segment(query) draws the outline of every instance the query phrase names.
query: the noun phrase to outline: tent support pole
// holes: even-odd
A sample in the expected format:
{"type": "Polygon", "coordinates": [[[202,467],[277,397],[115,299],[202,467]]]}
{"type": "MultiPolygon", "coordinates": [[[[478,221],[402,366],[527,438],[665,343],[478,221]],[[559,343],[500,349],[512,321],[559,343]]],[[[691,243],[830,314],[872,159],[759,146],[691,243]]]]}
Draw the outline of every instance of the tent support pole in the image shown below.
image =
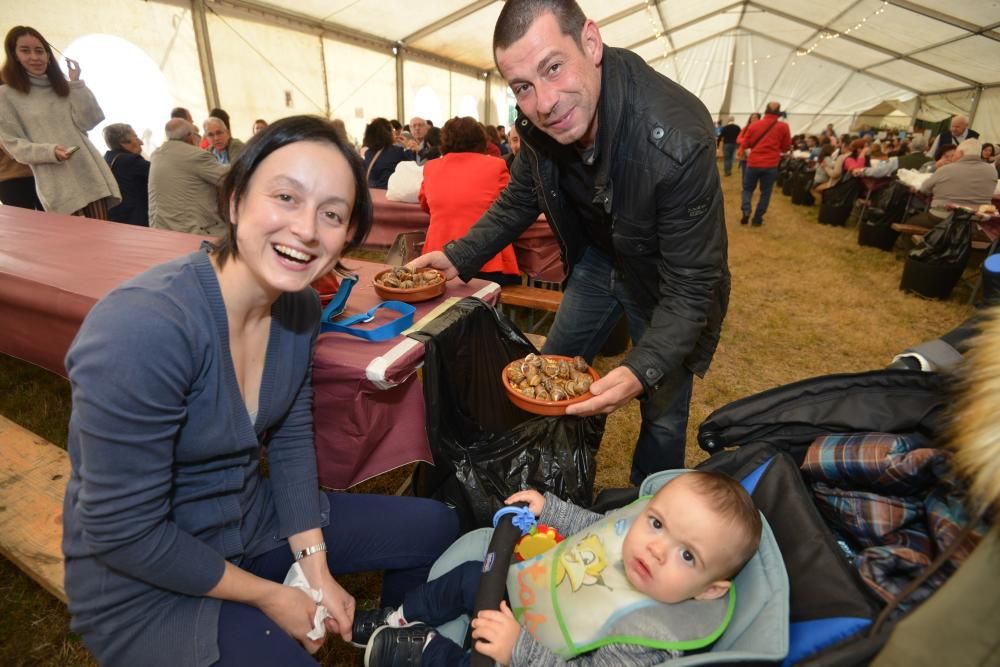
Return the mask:
{"type": "Polygon", "coordinates": [[[325,56],[325,52],[324,39],[322,35],[318,36],[320,48],[320,60],[322,71],[324,91],[325,111],[325,115],[328,120],[331,120],[331,109],[329,85],[327,67],[325,56]]]}
{"type": "Polygon", "coordinates": [[[981,85],[976,88],[975,93],[969,114],[969,127],[971,127],[974,121],[982,95],[985,88],[981,85]]]}
{"type": "Polygon", "coordinates": [[[398,45],[394,49],[395,54],[396,76],[396,116],[400,123],[404,124],[404,78],[403,55],[403,49],[398,45]]]}
{"type": "Polygon", "coordinates": [[[495,120],[492,118],[493,114],[491,95],[491,77],[487,74],[484,78],[484,112],[485,124],[500,124],[499,119],[495,120]]]}
{"type": "Polygon", "coordinates": [[[194,33],[205,91],[206,104],[208,109],[213,109],[221,106],[210,42],[206,16],[206,9],[205,0],[192,0],[191,4],[194,33]]]}
{"type": "Polygon", "coordinates": [[[735,65],[736,51],[738,40],[734,34],[732,47],[730,51],[729,70],[727,78],[726,87],[719,113],[720,120],[729,115],[732,101],[732,94],[734,82],[735,65]]]}

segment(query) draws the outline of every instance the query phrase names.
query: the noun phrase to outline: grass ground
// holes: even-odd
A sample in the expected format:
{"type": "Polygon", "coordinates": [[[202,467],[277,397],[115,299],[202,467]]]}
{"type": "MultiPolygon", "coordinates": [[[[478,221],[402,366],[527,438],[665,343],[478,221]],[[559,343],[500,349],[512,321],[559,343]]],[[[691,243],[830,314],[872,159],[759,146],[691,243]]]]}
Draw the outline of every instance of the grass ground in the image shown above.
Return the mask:
{"type": "MultiPolygon", "coordinates": [[[[965,304],[969,289],[960,286],[950,301],[926,301],[897,290],[903,264],[891,254],[856,245],[854,228],[832,228],[816,224],[816,209],[793,206],[777,189],[762,228],[754,229],[739,226],[739,177],[723,178],[733,286],[730,307],[717,354],[707,378],[695,380],[688,433],[687,463],[692,466],[706,457],[696,445],[697,427],[712,411],[736,399],[799,379],[831,373],[861,371],[885,366],[896,352],[947,331],[972,314],[965,304]]],[[[0,664],[15,667],[95,664],[69,630],[66,609],[9,563],[0,558],[0,664]]],[[[64,447],[70,395],[66,381],[22,362],[0,356],[0,413],[64,447]]],[[[636,403],[610,416],[598,460],[596,488],[626,486],[639,420],[636,403]]],[[[342,577],[345,587],[361,601],[377,599],[378,576],[342,577]]],[[[393,493],[408,474],[408,467],[375,479],[355,491],[393,493]]],[[[324,666],[352,664],[358,655],[338,642],[332,642],[320,657],[324,666]]],[[[622,357],[600,358],[596,365],[602,373],[614,367],[622,357]]]]}

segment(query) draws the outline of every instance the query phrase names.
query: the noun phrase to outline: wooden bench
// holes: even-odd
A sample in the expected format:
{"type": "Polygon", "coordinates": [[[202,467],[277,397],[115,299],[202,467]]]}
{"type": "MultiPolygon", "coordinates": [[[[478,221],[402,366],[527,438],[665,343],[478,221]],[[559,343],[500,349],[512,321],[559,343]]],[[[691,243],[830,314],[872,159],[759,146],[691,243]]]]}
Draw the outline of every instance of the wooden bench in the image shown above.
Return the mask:
{"type": "Polygon", "coordinates": [[[532,315],[529,320],[525,330],[532,333],[536,332],[550,315],[558,310],[563,295],[562,291],[523,285],[510,285],[501,287],[500,302],[501,306],[526,308],[535,311],[543,311],[543,316],[537,319],[532,315]]]}
{"type": "Polygon", "coordinates": [[[5,418],[0,415],[0,553],[15,564],[47,590],[66,604],[67,600],[63,586],[64,562],[61,549],[63,500],[70,473],[70,462],[66,451],[5,418]]]}
{"type": "Polygon", "coordinates": [[[542,310],[555,313],[558,309],[563,295],[560,291],[521,285],[509,285],[501,288],[500,303],[504,305],[524,307],[536,310],[542,310]]]}

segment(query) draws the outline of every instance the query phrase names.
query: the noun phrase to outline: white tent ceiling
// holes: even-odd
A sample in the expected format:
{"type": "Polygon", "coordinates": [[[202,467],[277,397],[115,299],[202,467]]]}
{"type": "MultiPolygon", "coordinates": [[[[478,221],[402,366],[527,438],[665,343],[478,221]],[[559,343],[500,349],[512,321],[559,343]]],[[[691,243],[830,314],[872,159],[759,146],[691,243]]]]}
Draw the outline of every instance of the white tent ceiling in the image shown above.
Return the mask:
{"type": "MultiPolygon", "coordinates": [[[[440,122],[457,112],[503,123],[506,103],[502,82],[495,75],[490,47],[493,26],[503,3],[499,0],[440,0],[432,3],[392,0],[48,0],[38,3],[1,3],[3,25],[33,25],[63,50],[90,33],[112,34],[140,47],[161,70],[174,102],[201,113],[216,100],[230,111],[238,128],[255,118],[307,112],[343,117],[354,134],[374,115],[406,118],[419,112],[440,122]]],[[[688,1],[581,0],[585,13],[598,22],[605,43],[635,50],[654,67],[696,93],[714,115],[734,114],[739,122],[773,98],[787,108],[793,131],[815,130],[831,122],[846,131],[854,116],[886,99],[914,100],[915,116],[936,121],[954,113],[974,114],[974,126],[990,138],[1000,137],[1000,0],[712,0],[688,1]]],[[[93,67],[84,76],[94,79],[93,67]]]]}

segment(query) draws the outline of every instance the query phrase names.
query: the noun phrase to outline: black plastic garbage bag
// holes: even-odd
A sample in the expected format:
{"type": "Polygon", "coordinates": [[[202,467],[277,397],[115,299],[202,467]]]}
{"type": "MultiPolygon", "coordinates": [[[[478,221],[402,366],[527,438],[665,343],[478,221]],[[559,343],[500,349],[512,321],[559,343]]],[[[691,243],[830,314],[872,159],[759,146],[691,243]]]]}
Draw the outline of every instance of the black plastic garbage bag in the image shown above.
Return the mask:
{"type": "Polygon", "coordinates": [[[823,191],[821,205],[818,217],[818,222],[825,225],[844,226],[851,213],[860,191],[860,185],[858,180],[845,174],[837,184],[823,191]]]}
{"type": "Polygon", "coordinates": [[[922,237],[921,243],[909,253],[910,258],[927,263],[957,265],[965,266],[971,250],[971,241],[972,231],[971,212],[963,209],[956,209],[944,220],[936,225],[922,237]]]}
{"type": "Polygon", "coordinates": [[[415,493],[435,498],[456,506],[463,531],[491,524],[493,514],[512,492],[530,487],[587,507],[592,501],[596,451],[604,432],[604,417],[546,417],[530,415],[511,404],[500,378],[506,363],[538,350],[502,315],[479,299],[465,298],[413,336],[426,344],[423,375],[428,435],[435,466],[419,465],[415,477],[415,493]]]}
{"type": "Polygon", "coordinates": [[[902,222],[905,216],[910,193],[908,186],[899,181],[894,181],[888,186],[877,191],[872,197],[871,205],[866,212],[865,221],[875,226],[889,227],[893,224],[902,222]]]}

